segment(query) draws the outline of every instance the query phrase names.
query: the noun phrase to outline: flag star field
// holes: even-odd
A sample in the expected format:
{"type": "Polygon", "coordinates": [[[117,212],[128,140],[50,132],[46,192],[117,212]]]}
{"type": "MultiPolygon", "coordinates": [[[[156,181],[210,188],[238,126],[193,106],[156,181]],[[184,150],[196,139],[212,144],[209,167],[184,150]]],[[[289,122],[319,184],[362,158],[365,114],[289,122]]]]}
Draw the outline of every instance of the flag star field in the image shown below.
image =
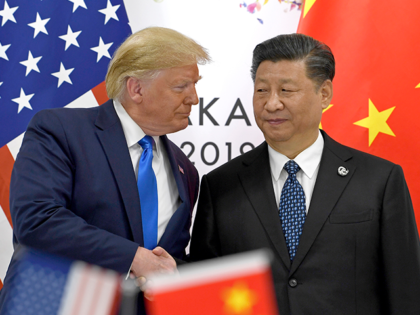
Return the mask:
{"type": "Polygon", "coordinates": [[[0,148],[24,132],[30,120],[36,112],[48,108],[63,107],[104,81],[108,64],[114,52],[131,33],[125,8],[122,0],[36,0],[32,1],[12,0],[0,0],[0,148]]]}

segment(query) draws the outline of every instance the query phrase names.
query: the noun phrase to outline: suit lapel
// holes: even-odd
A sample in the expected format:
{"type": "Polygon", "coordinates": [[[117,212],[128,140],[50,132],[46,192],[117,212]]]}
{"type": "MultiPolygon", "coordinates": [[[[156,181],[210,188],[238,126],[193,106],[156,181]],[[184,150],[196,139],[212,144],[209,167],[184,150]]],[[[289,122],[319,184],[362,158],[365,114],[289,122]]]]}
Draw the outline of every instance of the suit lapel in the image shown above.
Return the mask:
{"type": "Polygon", "coordinates": [[[181,203],[174,214],[169,221],[164,233],[161,238],[158,245],[168,249],[170,249],[182,231],[186,222],[190,220],[191,210],[190,200],[188,196],[187,181],[186,176],[189,174],[184,174],[180,171],[186,169],[180,160],[178,160],[175,152],[172,148],[173,145],[166,136],[161,136],[160,138],[166,150],[167,154],[176,183],[181,203]]]}
{"type": "Polygon", "coordinates": [[[112,99],[99,107],[99,112],[95,124],[99,128],[96,132],[106,155],[113,173],[123,201],[133,236],[133,240],[143,246],[143,237],[141,216],[140,207],[140,203],[135,176],[121,123],[115,111],[112,99]]]}
{"type": "Polygon", "coordinates": [[[300,240],[298,249],[292,265],[291,274],[296,270],[308,252],[343,191],[353,175],[356,168],[348,161],[352,158],[350,151],[330,138],[322,131],[324,139],[324,147],[320,166],[307,217],[300,240]],[[340,166],[346,167],[349,171],[348,175],[342,177],[337,173],[340,166]]]}
{"type": "Polygon", "coordinates": [[[290,269],[290,260],[278,213],[278,206],[276,205],[271,176],[267,144],[265,142],[254,150],[252,155],[244,162],[245,166],[243,170],[238,175],[245,191],[255,211],[274,246],[287,268],[290,269]]]}

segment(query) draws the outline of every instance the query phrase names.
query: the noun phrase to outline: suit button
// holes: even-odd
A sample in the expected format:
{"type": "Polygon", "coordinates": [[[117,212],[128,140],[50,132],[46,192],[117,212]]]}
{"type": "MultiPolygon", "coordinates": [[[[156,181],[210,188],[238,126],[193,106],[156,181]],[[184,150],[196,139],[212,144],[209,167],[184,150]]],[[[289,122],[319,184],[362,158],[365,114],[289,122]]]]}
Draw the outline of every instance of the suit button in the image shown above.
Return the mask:
{"type": "Polygon", "coordinates": [[[297,286],[298,284],[297,280],[295,279],[290,279],[289,282],[289,286],[293,288],[297,286]]]}

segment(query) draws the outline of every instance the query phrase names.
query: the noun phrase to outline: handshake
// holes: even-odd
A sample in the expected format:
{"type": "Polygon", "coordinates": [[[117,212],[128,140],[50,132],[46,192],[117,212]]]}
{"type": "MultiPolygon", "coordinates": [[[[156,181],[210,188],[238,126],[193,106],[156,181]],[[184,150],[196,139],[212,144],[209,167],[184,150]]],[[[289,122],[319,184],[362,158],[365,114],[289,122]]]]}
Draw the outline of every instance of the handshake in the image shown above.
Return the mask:
{"type": "Polygon", "coordinates": [[[152,274],[161,273],[177,273],[177,265],[175,261],[170,254],[167,253],[163,248],[159,247],[154,248],[153,250],[149,250],[143,247],[138,247],[137,251],[133,260],[131,268],[130,276],[136,278],[138,284],[141,289],[144,293],[146,298],[151,299],[150,295],[145,288],[145,284],[147,283],[147,277],[152,274]]]}

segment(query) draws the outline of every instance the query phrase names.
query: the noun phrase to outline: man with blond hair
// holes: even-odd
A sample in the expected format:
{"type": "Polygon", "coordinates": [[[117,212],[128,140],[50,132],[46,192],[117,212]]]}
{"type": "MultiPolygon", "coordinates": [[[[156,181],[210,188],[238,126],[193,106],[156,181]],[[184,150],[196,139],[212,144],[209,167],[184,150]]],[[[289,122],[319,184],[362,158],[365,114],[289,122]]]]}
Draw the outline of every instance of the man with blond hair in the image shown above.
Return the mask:
{"type": "MultiPolygon", "coordinates": [[[[86,109],[47,109],[36,114],[29,125],[13,169],[10,194],[15,248],[26,246],[76,260],[80,260],[137,277],[145,277],[154,272],[175,272],[177,264],[175,260],[183,259],[190,236],[189,232],[192,211],[197,198],[199,181],[197,170],[179,148],[167,138],[166,134],[187,128],[191,107],[199,102],[194,85],[200,80],[197,64],[204,64],[210,60],[206,50],[191,39],[173,30],[153,26],[133,34],[119,47],[110,63],[106,79],[107,92],[111,100],[98,107],[86,109]]],[[[7,276],[0,298],[0,309],[6,309],[10,296],[7,276]]],[[[12,274],[17,261],[14,256],[7,274],[12,274]]],[[[144,313],[143,299],[139,299],[139,314],[144,313]]]]}

